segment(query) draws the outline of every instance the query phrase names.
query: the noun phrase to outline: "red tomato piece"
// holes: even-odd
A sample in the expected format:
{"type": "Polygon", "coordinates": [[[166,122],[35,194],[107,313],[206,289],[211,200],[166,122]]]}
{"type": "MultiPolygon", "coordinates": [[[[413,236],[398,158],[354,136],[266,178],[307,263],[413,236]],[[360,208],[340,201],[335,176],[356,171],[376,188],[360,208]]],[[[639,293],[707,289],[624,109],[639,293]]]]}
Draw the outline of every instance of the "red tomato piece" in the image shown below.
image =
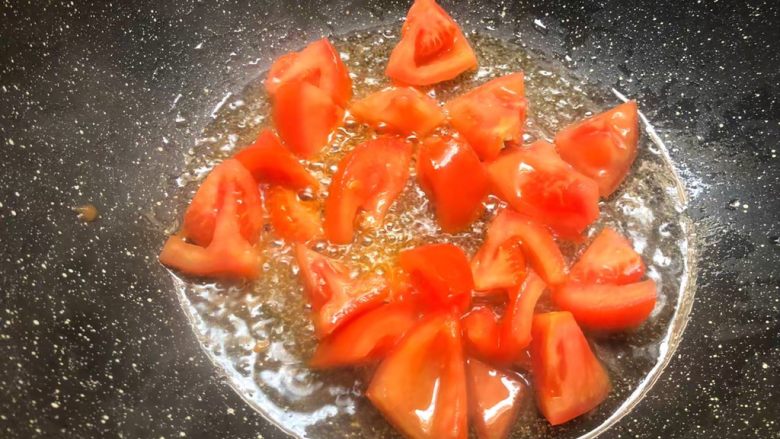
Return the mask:
{"type": "Polygon", "coordinates": [[[325,204],[325,230],[327,238],[334,243],[344,244],[352,241],[358,210],[363,210],[363,224],[373,227],[380,226],[389,208],[402,191],[407,182],[411,157],[411,145],[398,139],[390,137],[383,137],[367,141],[359,145],[341,160],[333,177],[325,204]]]}
{"type": "Polygon", "coordinates": [[[482,160],[492,160],[497,158],[506,141],[521,142],[525,123],[527,102],[524,95],[523,72],[501,77],[490,81],[448,102],[446,108],[449,113],[452,126],[463,135],[470,145],[482,160]]]}
{"type": "Polygon", "coordinates": [[[468,382],[470,419],[475,424],[478,439],[503,439],[509,436],[510,430],[518,416],[522,403],[528,390],[526,383],[516,376],[503,370],[494,368],[474,358],[469,358],[466,362],[466,371],[468,382]]]}
{"type": "Polygon", "coordinates": [[[263,223],[262,203],[257,185],[245,168],[237,160],[229,159],[221,163],[212,170],[201,184],[185,214],[183,224],[183,235],[189,240],[196,244],[204,247],[210,245],[215,229],[216,221],[220,208],[224,203],[227,186],[232,187],[235,192],[236,206],[239,226],[242,237],[251,243],[255,243],[258,239],[263,223]]]}
{"type": "Polygon", "coordinates": [[[508,362],[512,363],[519,360],[524,350],[531,344],[532,332],[531,324],[537,302],[548,286],[533,272],[529,272],[523,284],[514,291],[510,291],[508,304],[501,323],[502,351],[508,362]]]}
{"type": "Polygon", "coordinates": [[[657,296],[656,285],[652,279],[641,282],[624,285],[589,285],[573,283],[568,283],[557,289],[552,295],[554,303],[563,310],[570,311],[579,323],[588,328],[601,330],[616,331],[634,328],[642,324],[648,317],[654,308],[657,296]]]}
{"type": "Polygon", "coordinates": [[[443,307],[447,309],[453,308],[461,312],[465,311],[469,305],[474,284],[468,260],[463,250],[452,244],[430,244],[402,251],[399,256],[399,266],[411,276],[412,283],[415,287],[427,300],[427,305],[437,308],[443,307]]]}
{"type": "Polygon", "coordinates": [[[621,285],[639,281],[645,273],[645,265],[640,256],[633,248],[630,242],[613,229],[607,227],[600,232],[587,249],[580,257],[577,263],[572,267],[569,279],[574,282],[587,283],[612,283],[621,285]]]}
{"type": "Polygon", "coordinates": [[[252,243],[248,242],[241,232],[241,222],[238,185],[234,181],[228,180],[220,183],[220,188],[223,193],[221,203],[215,207],[217,211],[213,235],[207,247],[203,247],[185,242],[180,235],[171,236],[165,244],[159,257],[160,263],[190,275],[207,277],[228,278],[256,278],[260,273],[260,256],[257,247],[252,243]]]}
{"type": "Polygon", "coordinates": [[[396,303],[390,303],[371,310],[351,321],[320,342],[310,364],[313,368],[328,368],[362,364],[383,358],[417,322],[417,314],[413,307],[406,304],[396,303]]]}
{"type": "Polygon", "coordinates": [[[283,186],[295,190],[301,190],[309,188],[316,191],[319,186],[318,182],[306,169],[289,150],[284,147],[277,136],[270,130],[266,129],[261,132],[254,144],[240,151],[234,156],[252,175],[258,183],[266,183],[283,186]]]}
{"type": "Polygon", "coordinates": [[[350,107],[351,112],[357,120],[377,128],[385,127],[388,131],[404,135],[415,133],[420,136],[425,136],[429,134],[444,121],[445,117],[441,109],[434,99],[412,87],[395,87],[382,90],[353,103],[350,107]]]}
{"type": "Polygon", "coordinates": [[[467,70],[476,68],[477,64],[476,56],[461,30],[451,17],[433,0],[416,0],[408,12],[401,34],[401,39],[392,52],[386,70],[386,75],[398,83],[421,86],[433,84],[454,78],[467,70]]]}
{"type": "Polygon", "coordinates": [[[265,83],[269,95],[274,96],[283,83],[293,81],[305,81],[324,91],[337,105],[344,107],[352,94],[352,83],[347,69],[336,50],[328,40],[324,38],[310,44],[300,52],[292,52],[278,58],[271,67],[265,83]]]}
{"type": "Polygon", "coordinates": [[[351,319],[365,312],[382,304],[388,296],[388,287],[386,281],[380,276],[368,274],[356,279],[351,278],[348,268],[340,262],[327,257],[309,249],[303,244],[298,244],[295,249],[296,257],[300,270],[300,274],[313,311],[312,318],[318,337],[323,338],[351,319]]]}
{"type": "Polygon", "coordinates": [[[536,272],[540,274],[547,284],[556,285],[565,281],[565,260],[553,237],[546,228],[525,216],[505,208],[493,219],[488,227],[485,241],[473,258],[471,263],[476,289],[480,291],[518,286],[525,276],[524,262],[520,263],[522,254],[528,260],[536,272]]]}
{"type": "Polygon", "coordinates": [[[417,164],[417,176],[419,183],[434,203],[438,223],[445,232],[456,232],[464,229],[476,219],[484,211],[482,202],[489,192],[489,180],[485,169],[475,152],[462,140],[450,137],[445,138],[434,136],[426,140],[420,148],[417,164]]]}
{"type": "Polygon", "coordinates": [[[289,242],[306,242],[321,238],[324,234],[319,204],[315,200],[302,201],[294,191],[280,186],[270,187],[267,193],[266,205],[269,212],[271,223],[276,235],[289,242]]]}
{"type": "Polygon", "coordinates": [[[554,146],[544,141],[538,141],[528,146],[515,148],[500,156],[488,165],[488,171],[495,193],[517,211],[549,226],[562,237],[577,239],[585,228],[599,217],[598,197],[598,188],[595,182],[579,173],[556,154],[554,146]]]}
{"type": "Polygon", "coordinates": [[[472,354],[484,359],[494,361],[502,361],[503,357],[501,350],[501,329],[496,315],[489,307],[483,306],[479,306],[474,308],[462,318],[462,322],[465,348],[472,354]]]}
{"type": "Polygon", "coordinates": [[[273,119],[279,135],[290,150],[300,157],[309,158],[319,153],[328,142],[330,134],[343,122],[344,109],[335,103],[327,93],[309,82],[298,80],[291,80],[283,83],[276,91],[272,112],[273,119]]]}
{"type": "Polygon", "coordinates": [[[591,350],[585,337],[570,312],[552,312],[536,315],[533,319],[533,340],[531,344],[533,379],[539,410],[552,425],[559,425],[577,417],[593,409],[605,400],[610,390],[609,378],[603,367],[591,350]]]}
{"type": "Polygon", "coordinates": [[[598,184],[600,196],[606,198],[614,192],[626,176],[637,155],[637,145],[639,134],[637,105],[635,101],[628,101],[610,110],[564,128],[555,137],[556,146],[561,157],[584,175],[591,178],[598,184]]]}
{"type": "Polygon", "coordinates": [[[465,439],[468,434],[466,376],[458,320],[440,315],[435,315],[426,319],[410,332],[379,366],[366,393],[368,398],[389,421],[405,436],[417,439],[465,439]]]}

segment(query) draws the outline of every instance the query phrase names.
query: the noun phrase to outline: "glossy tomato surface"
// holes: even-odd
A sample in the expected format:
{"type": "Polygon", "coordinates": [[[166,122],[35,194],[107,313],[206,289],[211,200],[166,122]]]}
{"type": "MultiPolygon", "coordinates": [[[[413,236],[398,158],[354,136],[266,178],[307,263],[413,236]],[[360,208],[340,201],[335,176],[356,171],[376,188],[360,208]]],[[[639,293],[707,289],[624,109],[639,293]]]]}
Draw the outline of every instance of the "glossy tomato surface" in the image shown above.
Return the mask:
{"type": "Polygon", "coordinates": [[[425,299],[425,306],[435,309],[455,310],[462,312],[468,308],[474,284],[467,257],[462,249],[452,244],[429,244],[403,251],[399,255],[399,265],[411,278],[412,284],[425,299]]]}
{"type": "Polygon", "coordinates": [[[319,186],[317,181],[288,149],[283,146],[277,136],[270,130],[266,129],[261,132],[253,144],[237,153],[234,157],[251,173],[257,183],[264,183],[282,186],[295,190],[311,189],[316,191],[319,186]]]}
{"type": "Polygon", "coordinates": [[[571,270],[569,280],[582,283],[606,283],[625,284],[639,281],[645,273],[645,265],[641,257],[634,249],[629,241],[613,229],[608,227],[600,232],[574,265],[571,270]]]}
{"type": "Polygon", "coordinates": [[[466,371],[468,382],[468,390],[470,418],[474,424],[478,439],[503,439],[509,436],[512,427],[517,417],[528,391],[528,387],[522,379],[512,373],[492,366],[473,358],[468,358],[466,364],[466,371]]]}
{"type": "Polygon", "coordinates": [[[312,200],[305,201],[299,198],[295,191],[281,186],[275,186],[267,190],[265,203],[269,214],[274,233],[279,237],[289,242],[306,242],[321,238],[324,234],[319,202],[312,200]]]}
{"type": "Polygon", "coordinates": [[[387,76],[401,84],[422,86],[429,85],[454,78],[460,74],[477,66],[477,58],[458,25],[454,21],[434,0],[415,0],[407,15],[401,34],[401,40],[392,52],[386,70],[387,76]]]}
{"type": "Polygon", "coordinates": [[[623,285],[589,284],[568,283],[557,289],[553,295],[553,300],[557,306],[564,310],[571,312],[579,323],[587,328],[610,331],[617,331],[635,328],[643,323],[654,309],[657,297],[657,288],[653,279],[640,282],[623,285]]]}
{"type": "Polygon", "coordinates": [[[445,117],[437,102],[427,95],[412,87],[392,87],[374,93],[362,99],[351,104],[350,111],[357,120],[385,131],[405,135],[414,133],[420,136],[426,136],[444,121],[445,117]]]}

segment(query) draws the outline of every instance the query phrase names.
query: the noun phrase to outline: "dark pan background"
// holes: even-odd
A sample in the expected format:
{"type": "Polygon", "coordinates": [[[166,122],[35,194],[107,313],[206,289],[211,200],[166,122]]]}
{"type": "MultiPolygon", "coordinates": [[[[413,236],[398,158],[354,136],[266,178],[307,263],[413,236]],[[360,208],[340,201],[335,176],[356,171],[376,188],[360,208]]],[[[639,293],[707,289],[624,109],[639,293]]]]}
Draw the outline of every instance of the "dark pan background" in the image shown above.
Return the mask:
{"type": "MultiPolygon", "coordinates": [[[[168,275],[155,261],[164,236],[144,216],[160,202],[183,166],[183,154],[209,119],[210,111],[227,91],[238,92],[278,55],[323,35],[345,32],[380,22],[397,24],[408,2],[319,1],[315,2],[185,1],[4,0],[0,5],[0,327],[0,437],[267,437],[280,437],[225,384],[201,350],[174,295],[168,275]],[[85,202],[97,204],[103,216],[94,224],[79,224],[69,207],[85,202]],[[187,121],[174,123],[177,113],[187,121]]],[[[681,346],[664,375],[634,411],[604,436],[609,437],[780,437],[780,177],[777,154],[780,132],[780,22],[777,0],[624,1],[608,0],[593,2],[546,0],[502,4],[494,1],[444,2],[462,26],[516,39],[561,61],[567,54],[577,74],[635,97],[668,144],[692,193],[689,213],[698,224],[700,263],[696,301],[681,346]],[[548,29],[533,26],[538,17],[548,29]]]]}

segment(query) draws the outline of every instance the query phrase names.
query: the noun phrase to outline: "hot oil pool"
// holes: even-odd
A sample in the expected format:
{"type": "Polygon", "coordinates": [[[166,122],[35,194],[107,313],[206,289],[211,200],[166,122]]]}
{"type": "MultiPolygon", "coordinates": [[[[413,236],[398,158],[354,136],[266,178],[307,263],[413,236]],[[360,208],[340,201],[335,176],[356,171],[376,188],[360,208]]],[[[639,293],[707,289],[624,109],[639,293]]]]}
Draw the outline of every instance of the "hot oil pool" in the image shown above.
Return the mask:
{"type": "MultiPolygon", "coordinates": [[[[291,247],[265,230],[263,279],[250,284],[202,283],[174,276],[180,300],[205,350],[243,398],[281,428],[299,437],[325,438],[398,437],[394,431],[362,395],[371,371],[364,368],[319,372],[306,368],[316,344],[291,247]]],[[[608,336],[588,334],[597,354],[608,370],[614,387],[607,401],[593,412],[554,429],[539,415],[529,397],[511,437],[572,437],[597,434],[628,412],[657,378],[672,353],[683,330],[693,295],[692,275],[691,226],[684,213],[685,195],[664,147],[645,120],[639,146],[640,151],[631,173],[617,193],[601,205],[601,218],[588,230],[591,238],[607,224],[628,236],[647,264],[648,276],[658,282],[658,303],[648,322],[635,332],[608,336]]],[[[503,41],[477,34],[469,37],[479,59],[479,69],[428,91],[442,102],[490,79],[521,70],[525,72],[526,95],[529,102],[526,143],[539,138],[551,140],[557,129],[617,104],[616,95],[588,86],[558,65],[503,41]]],[[[383,271],[400,249],[432,242],[452,241],[472,254],[480,245],[487,222],[501,204],[495,199],[488,200],[486,213],[469,231],[453,235],[439,233],[428,201],[412,177],[379,230],[359,233],[352,245],[336,246],[319,243],[314,249],[354,265],[359,270],[383,271]]],[[[187,157],[189,171],[177,180],[178,217],[212,165],[254,141],[260,130],[271,125],[267,96],[262,85],[264,74],[225,104],[187,157]]],[[[396,38],[392,31],[372,30],[332,40],[352,74],[356,99],[389,85],[383,71],[396,38]]],[[[332,138],[330,150],[307,166],[326,188],[341,156],[376,133],[349,120],[332,138]]],[[[575,248],[564,246],[562,250],[570,262],[577,257],[575,248]]]]}

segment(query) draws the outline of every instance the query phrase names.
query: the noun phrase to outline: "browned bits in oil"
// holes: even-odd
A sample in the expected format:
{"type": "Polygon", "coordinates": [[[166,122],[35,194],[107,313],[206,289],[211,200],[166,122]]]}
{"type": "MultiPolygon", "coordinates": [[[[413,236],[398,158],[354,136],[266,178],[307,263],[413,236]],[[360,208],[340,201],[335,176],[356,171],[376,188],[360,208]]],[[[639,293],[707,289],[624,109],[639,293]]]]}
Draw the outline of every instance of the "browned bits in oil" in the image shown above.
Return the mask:
{"type": "Polygon", "coordinates": [[[266,350],[267,350],[270,345],[270,344],[269,340],[265,339],[258,339],[256,341],[253,349],[255,353],[260,353],[266,350]]]}
{"type": "Polygon", "coordinates": [[[87,223],[95,221],[99,217],[99,213],[97,209],[92,203],[87,203],[80,206],[74,207],[72,210],[78,214],[77,216],[79,220],[87,223]]]}

